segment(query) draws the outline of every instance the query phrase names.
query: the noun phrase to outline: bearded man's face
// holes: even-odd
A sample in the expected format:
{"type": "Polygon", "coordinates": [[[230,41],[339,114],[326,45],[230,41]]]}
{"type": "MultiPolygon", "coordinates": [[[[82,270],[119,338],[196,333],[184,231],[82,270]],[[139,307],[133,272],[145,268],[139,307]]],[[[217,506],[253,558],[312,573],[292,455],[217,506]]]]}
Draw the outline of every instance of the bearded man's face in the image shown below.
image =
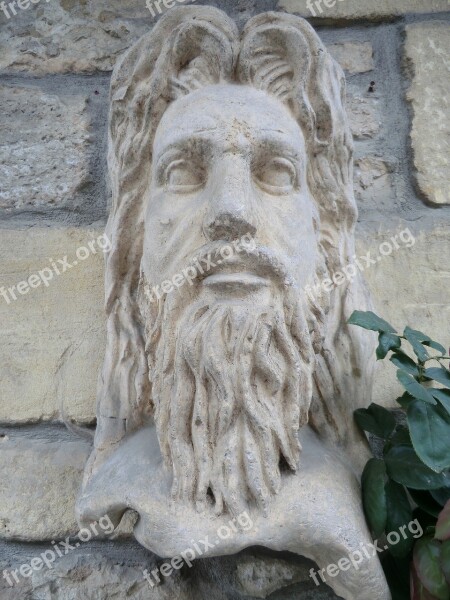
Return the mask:
{"type": "Polygon", "coordinates": [[[318,262],[318,216],[306,182],[307,157],[303,132],[285,104],[265,92],[239,85],[216,85],[191,93],[171,104],[161,120],[155,137],[145,217],[145,237],[139,303],[145,327],[156,425],[163,456],[174,475],[173,494],[176,499],[195,502],[199,511],[213,505],[218,513],[226,509],[238,515],[254,500],[263,511],[282,484],[283,468],[297,470],[300,452],[297,432],[308,420],[314,364],[313,335],[317,313],[303,291],[315,279],[318,262]]]}

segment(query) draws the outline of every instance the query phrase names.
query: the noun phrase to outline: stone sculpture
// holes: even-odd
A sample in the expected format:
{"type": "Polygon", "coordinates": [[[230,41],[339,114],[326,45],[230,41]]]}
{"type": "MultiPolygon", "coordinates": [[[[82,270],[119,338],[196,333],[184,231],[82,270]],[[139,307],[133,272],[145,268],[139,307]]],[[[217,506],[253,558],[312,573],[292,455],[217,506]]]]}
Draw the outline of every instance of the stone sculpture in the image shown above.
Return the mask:
{"type": "MultiPolygon", "coordinates": [[[[367,310],[371,302],[355,268],[348,279],[332,277],[354,261],[354,230],[357,214],[352,185],[352,138],[345,111],[345,82],[343,73],[306,20],[282,13],[264,13],[250,20],[241,34],[225,13],[210,7],[182,7],[170,10],[123,58],[113,73],[108,156],[113,202],[107,232],[113,246],[106,263],[107,349],[98,391],[98,419],[94,451],[88,464],[78,507],[80,523],[88,523],[108,513],[117,525],[128,508],[140,515],[134,530],[137,541],[161,557],[175,557],[196,540],[210,538],[211,545],[202,556],[222,556],[254,545],[294,552],[314,560],[321,569],[372,544],[362,510],[358,480],[370,450],[353,423],[353,410],[370,403],[372,342],[345,324],[354,309],[367,310]],[[217,539],[218,528],[245,513],[251,518],[252,530],[237,527],[230,539],[217,539]]],[[[337,594],[348,600],[383,600],[391,598],[377,556],[341,571],[328,582],[337,594]]]]}

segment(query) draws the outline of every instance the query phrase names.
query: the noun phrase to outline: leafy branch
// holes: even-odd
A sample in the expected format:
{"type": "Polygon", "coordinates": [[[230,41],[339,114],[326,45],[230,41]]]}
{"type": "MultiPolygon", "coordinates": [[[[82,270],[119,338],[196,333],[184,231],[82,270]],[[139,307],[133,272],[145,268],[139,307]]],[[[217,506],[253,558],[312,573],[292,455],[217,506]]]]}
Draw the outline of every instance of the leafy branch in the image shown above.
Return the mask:
{"type": "Polygon", "coordinates": [[[355,311],[347,323],[378,332],[377,360],[381,360],[387,357],[397,369],[397,378],[405,391],[397,400],[406,417],[406,424],[399,424],[391,411],[373,403],[368,408],[355,411],[354,417],[360,429],[383,440],[383,458],[369,460],[363,472],[362,481],[363,502],[366,518],[374,536],[378,537],[402,530],[408,532],[406,527],[415,520],[425,535],[418,540],[412,535],[405,535],[398,543],[391,545],[383,558],[383,564],[391,590],[393,600],[450,600],[450,371],[442,362],[450,360],[444,347],[422,332],[408,327],[400,334],[387,322],[372,312],[355,311]],[[433,361],[439,366],[426,366],[433,361]]]}

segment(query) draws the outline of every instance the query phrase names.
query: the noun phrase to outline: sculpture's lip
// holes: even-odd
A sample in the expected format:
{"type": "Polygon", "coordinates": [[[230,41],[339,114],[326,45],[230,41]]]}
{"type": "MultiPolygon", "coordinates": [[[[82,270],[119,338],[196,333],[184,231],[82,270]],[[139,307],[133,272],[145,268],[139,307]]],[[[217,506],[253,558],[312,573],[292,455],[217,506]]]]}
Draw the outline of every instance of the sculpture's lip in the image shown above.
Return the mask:
{"type": "Polygon", "coordinates": [[[247,272],[224,272],[211,275],[203,279],[203,285],[210,287],[222,288],[231,287],[235,288],[236,286],[256,289],[269,286],[269,281],[253,273],[247,272]]]}

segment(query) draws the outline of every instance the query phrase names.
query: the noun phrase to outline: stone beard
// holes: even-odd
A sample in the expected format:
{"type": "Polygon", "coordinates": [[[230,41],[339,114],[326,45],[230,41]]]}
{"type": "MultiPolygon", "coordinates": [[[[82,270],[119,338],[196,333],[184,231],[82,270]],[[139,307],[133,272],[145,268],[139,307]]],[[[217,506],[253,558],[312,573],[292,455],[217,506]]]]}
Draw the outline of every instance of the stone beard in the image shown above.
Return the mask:
{"type": "MultiPolygon", "coordinates": [[[[207,296],[200,280],[158,300],[150,302],[151,283],[142,278],[139,303],[144,320],[156,426],[162,453],[167,466],[173,469],[173,497],[182,503],[194,502],[198,512],[213,504],[217,515],[227,510],[235,517],[248,509],[249,502],[255,501],[262,512],[267,513],[270,497],[280,491],[282,469],[297,471],[301,449],[297,433],[307,422],[312,393],[312,375],[315,363],[313,340],[317,335],[320,310],[307,295],[292,287],[280,273],[280,265],[272,268],[270,253],[257,249],[239,256],[241,264],[251,263],[252,268],[270,274],[271,283],[260,296],[207,296]]],[[[213,256],[218,244],[201,249],[213,256]]]]}

